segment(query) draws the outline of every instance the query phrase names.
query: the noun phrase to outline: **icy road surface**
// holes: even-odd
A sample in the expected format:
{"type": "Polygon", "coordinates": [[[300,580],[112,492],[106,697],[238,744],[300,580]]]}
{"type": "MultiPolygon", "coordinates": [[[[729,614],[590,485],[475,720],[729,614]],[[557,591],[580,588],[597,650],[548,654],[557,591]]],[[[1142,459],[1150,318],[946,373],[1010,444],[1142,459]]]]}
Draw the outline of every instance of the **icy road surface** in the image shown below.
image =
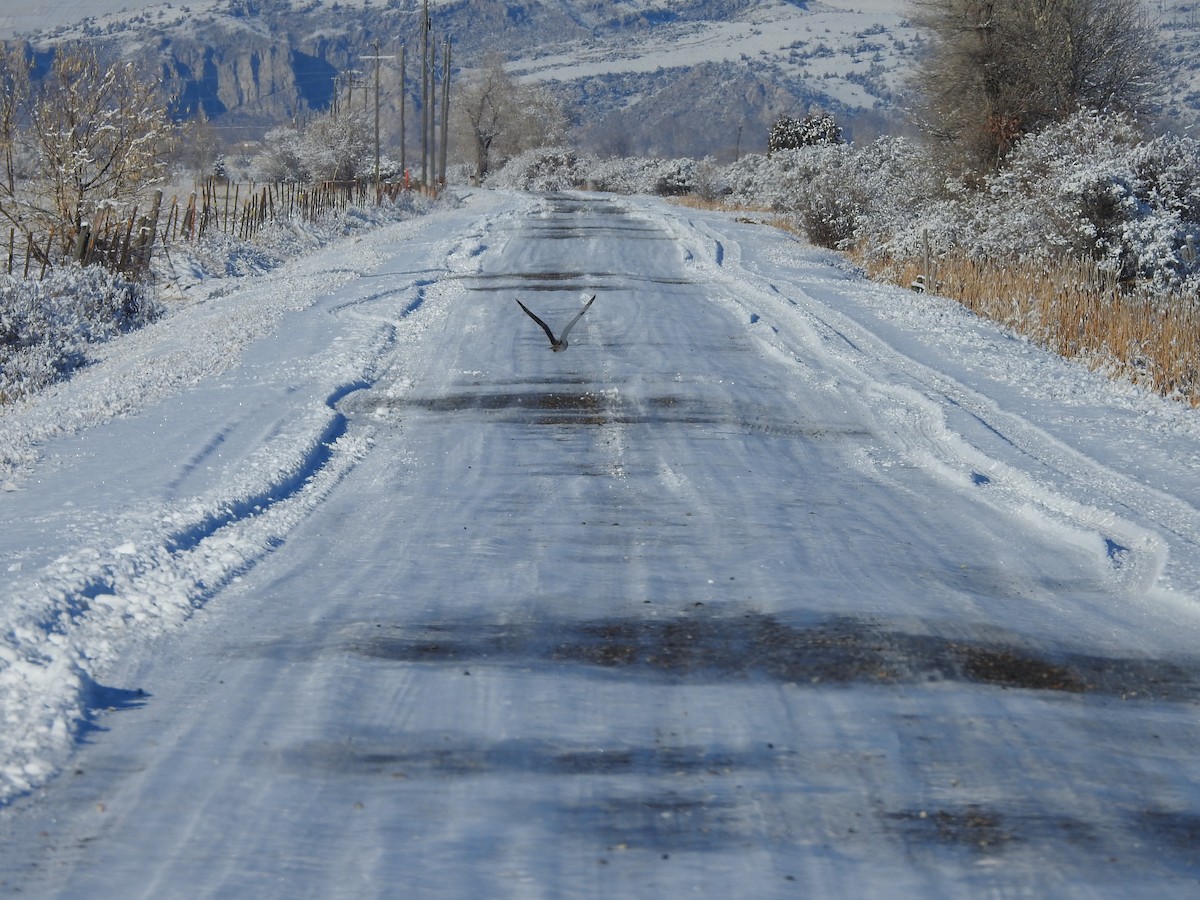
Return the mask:
{"type": "Polygon", "coordinates": [[[762,226],[632,198],[474,194],[462,205],[325,250],[120,341],[69,385],[0,420],[12,470],[0,499],[2,601],[0,894],[97,898],[1194,896],[1200,879],[1199,488],[1196,414],[1054,359],[940,301],[867,283],[828,256],[762,226]],[[591,293],[598,299],[556,354],[515,298],[559,328],[591,293]]]}

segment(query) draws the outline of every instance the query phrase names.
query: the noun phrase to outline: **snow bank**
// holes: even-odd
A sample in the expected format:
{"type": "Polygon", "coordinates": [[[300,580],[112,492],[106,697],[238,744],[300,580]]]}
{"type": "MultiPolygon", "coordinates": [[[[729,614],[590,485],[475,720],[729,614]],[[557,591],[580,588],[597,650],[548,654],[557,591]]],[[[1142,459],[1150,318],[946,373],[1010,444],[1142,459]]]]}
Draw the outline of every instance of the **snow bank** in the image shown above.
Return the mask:
{"type": "Polygon", "coordinates": [[[0,276],[0,404],[14,402],[70,374],[89,361],[93,346],[158,318],[164,310],[146,287],[99,268],[71,265],[51,269],[44,280],[24,279],[5,274],[0,276]]]}
{"type": "MultiPolygon", "coordinates": [[[[34,788],[60,767],[95,705],[111,702],[91,676],[129,644],[167,631],[277,543],[335,485],[364,448],[341,433],[340,416],[330,403],[320,403],[296,430],[277,433],[259,459],[248,461],[240,476],[227,479],[216,492],[185,501],[104,512],[105,528],[87,533],[75,550],[43,564],[7,559],[8,588],[0,608],[0,802],[34,788]],[[105,543],[106,535],[120,535],[119,542],[105,543]]],[[[431,201],[411,197],[394,205],[348,212],[315,226],[287,224],[274,227],[252,245],[218,236],[159,259],[164,305],[150,301],[147,289],[128,285],[125,305],[114,305],[112,286],[125,284],[95,269],[57,269],[43,282],[0,286],[21,302],[5,304],[10,321],[33,308],[58,329],[56,342],[34,342],[5,360],[4,377],[9,378],[8,359],[55,373],[55,356],[100,364],[0,408],[0,499],[21,497],[23,480],[41,456],[47,441],[128,416],[234,365],[250,342],[270,333],[284,314],[310,306],[314,298],[353,277],[345,266],[355,255],[337,241],[387,222],[401,222],[431,210],[431,201]],[[332,257],[314,251],[329,244],[332,257]],[[125,331],[121,340],[97,343],[125,331]]],[[[360,362],[331,360],[321,370],[332,384],[353,382],[360,362]]]]}

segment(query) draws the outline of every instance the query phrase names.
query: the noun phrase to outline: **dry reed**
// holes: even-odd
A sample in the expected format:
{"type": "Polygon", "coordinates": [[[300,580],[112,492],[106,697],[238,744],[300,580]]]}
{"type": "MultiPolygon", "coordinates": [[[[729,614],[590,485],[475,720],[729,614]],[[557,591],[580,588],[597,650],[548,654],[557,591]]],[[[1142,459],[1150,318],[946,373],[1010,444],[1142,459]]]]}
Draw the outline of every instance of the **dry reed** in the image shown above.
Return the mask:
{"type": "Polygon", "coordinates": [[[939,257],[928,274],[923,259],[863,263],[870,276],[908,286],[924,277],[931,291],[962,304],[979,316],[998,322],[1062,356],[1085,360],[1092,368],[1128,378],[1165,396],[1182,399],[1194,406],[1200,405],[1200,303],[1195,297],[1163,293],[1145,285],[1124,285],[1088,261],[1063,261],[1042,265],[975,260],[962,256],[939,257]]]}

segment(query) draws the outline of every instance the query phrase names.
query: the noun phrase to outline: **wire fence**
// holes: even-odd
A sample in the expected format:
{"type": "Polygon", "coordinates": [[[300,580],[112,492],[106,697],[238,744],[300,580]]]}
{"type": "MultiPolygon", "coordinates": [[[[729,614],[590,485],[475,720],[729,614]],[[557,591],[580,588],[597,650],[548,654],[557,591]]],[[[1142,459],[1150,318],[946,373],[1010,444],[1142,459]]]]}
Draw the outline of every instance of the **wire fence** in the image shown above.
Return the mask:
{"type": "Polygon", "coordinates": [[[6,273],[23,278],[43,278],[51,266],[69,264],[95,265],[136,278],[147,273],[155,247],[198,241],[215,232],[251,242],[264,227],[279,222],[313,222],[358,206],[395,200],[409,188],[402,184],[357,182],[246,184],[211,178],[185,197],[175,195],[167,202],[162,191],[156,192],[144,210],[137,207],[123,214],[104,207],[92,221],[67,230],[53,228],[40,235],[10,227],[7,238],[6,273]]]}

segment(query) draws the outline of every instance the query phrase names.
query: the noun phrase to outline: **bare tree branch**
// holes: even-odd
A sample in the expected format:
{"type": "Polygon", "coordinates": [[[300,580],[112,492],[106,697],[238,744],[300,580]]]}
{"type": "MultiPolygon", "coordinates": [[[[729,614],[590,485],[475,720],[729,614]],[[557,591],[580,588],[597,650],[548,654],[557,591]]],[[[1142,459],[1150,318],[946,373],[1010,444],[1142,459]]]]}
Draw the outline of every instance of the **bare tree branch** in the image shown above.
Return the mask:
{"type": "Polygon", "coordinates": [[[963,168],[994,167],[1021,135],[1064,120],[1082,107],[1139,114],[1156,86],[1158,75],[1153,35],[1141,0],[914,0],[915,21],[932,31],[934,47],[917,72],[917,85],[925,101],[923,126],[963,168]]]}

